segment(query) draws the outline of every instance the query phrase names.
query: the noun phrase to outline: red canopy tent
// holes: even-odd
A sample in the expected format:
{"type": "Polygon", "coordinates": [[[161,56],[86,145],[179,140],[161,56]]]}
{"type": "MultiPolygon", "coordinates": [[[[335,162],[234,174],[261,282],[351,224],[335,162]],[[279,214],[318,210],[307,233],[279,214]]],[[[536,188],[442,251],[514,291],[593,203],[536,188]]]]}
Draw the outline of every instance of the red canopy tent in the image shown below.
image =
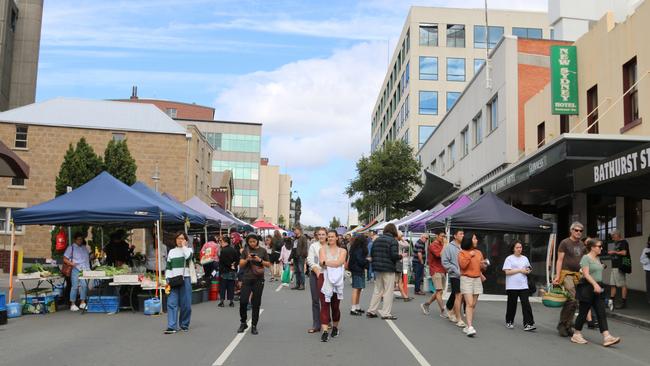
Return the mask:
{"type": "Polygon", "coordinates": [[[266,229],[270,229],[274,230],[277,229],[281,229],[281,228],[271,223],[267,222],[263,220],[257,220],[251,225],[254,227],[258,229],[262,229],[262,230],[266,229]]]}

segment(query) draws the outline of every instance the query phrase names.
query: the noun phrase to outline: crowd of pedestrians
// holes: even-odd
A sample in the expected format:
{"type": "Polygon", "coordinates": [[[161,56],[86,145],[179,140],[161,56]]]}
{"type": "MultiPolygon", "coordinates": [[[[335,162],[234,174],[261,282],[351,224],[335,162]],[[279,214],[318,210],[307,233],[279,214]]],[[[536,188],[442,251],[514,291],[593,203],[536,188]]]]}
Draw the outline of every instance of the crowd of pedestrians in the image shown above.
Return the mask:
{"type": "MultiPolygon", "coordinates": [[[[277,232],[263,238],[255,234],[247,234],[244,239],[237,231],[215,237],[203,245],[200,255],[206,278],[218,277],[220,281],[219,307],[234,307],[238,292],[240,332],[247,330],[248,311],[252,311],[251,334],[258,334],[259,315],[265,281],[265,269],[270,268],[269,281],[281,281],[293,290],[303,290],[309,281],[312,320],[307,333],[320,333],[320,340],[325,343],[341,334],[341,307],[347,275],[352,286],[349,316],[397,320],[393,310],[394,298],[410,301],[407,272],[413,275],[414,295],[432,295],[419,305],[422,313],[429,316],[433,303],[439,318],[451,320],[468,338],[477,335],[476,311],[490,263],[480,248],[488,248],[479,234],[459,229],[453,230],[450,243],[443,230],[422,234],[412,245],[394,224],[388,223],[379,235],[375,232],[343,236],[332,230],[317,228],[312,239],[297,226],[291,236],[277,232]],[[366,311],[361,307],[361,294],[369,282],[373,284],[372,294],[366,311]],[[447,301],[442,300],[444,291],[450,292],[447,301]]],[[[564,288],[568,297],[561,310],[557,329],[559,334],[577,344],[587,344],[583,331],[583,325],[599,329],[604,347],[619,343],[620,339],[609,332],[605,307],[625,308],[627,300],[626,274],[630,272],[629,245],[618,230],[611,232],[613,243],[607,252],[612,258],[609,297],[605,294],[606,287],[603,282],[603,269],[607,267],[599,260],[605,249],[601,240],[584,237],[584,226],[576,221],[570,228],[570,235],[561,241],[557,249],[556,275],[551,283],[564,288]]],[[[538,290],[531,278],[533,268],[521,241],[515,240],[509,246],[509,254],[498,268],[505,278],[505,328],[514,330],[518,303],[521,307],[523,331],[537,330],[529,297],[538,290]]],[[[171,287],[168,302],[168,319],[167,334],[188,330],[191,316],[191,286],[188,269],[193,253],[185,233],[175,235],[175,246],[167,255],[166,277],[171,287]]],[[[640,258],[650,284],[650,238],[640,258]]],[[[66,253],[66,258],[73,258],[72,253],[66,253]]]]}

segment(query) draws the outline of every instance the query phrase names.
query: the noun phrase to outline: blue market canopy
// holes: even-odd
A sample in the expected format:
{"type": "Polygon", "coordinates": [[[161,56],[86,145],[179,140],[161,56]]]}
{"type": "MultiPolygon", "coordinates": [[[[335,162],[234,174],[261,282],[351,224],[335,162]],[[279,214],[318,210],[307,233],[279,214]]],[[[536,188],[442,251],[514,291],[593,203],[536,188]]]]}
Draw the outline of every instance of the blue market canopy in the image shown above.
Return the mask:
{"type": "Polygon", "coordinates": [[[252,227],[250,231],[254,231],[253,230],[252,226],[248,223],[238,218],[228,211],[219,206],[213,206],[212,209],[216,211],[234,221],[236,225],[241,226],[247,226],[252,227]]]}
{"type": "Polygon", "coordinates": [[[185,205],[199,212],[204,215],[207,219],[216,221],[220,221],[222,226],[230,226],[236,223],[235,221],[218,212],[213,209],[208,205],[197,197],[193,196],[192,198],[184,202],[185,205]]]}
{"type": "Polygon", "coordinates": [[[92,225],[97,224],[130,224],[153,223],[159,219],[160,208],[156,204],[146,197],[112,176],[108,172],[103,172],[96,177],[74,190],[51,200],[34,206],[16,211],[13,215],[14,222],[18,225],[52,225],[65,224],[69,225],[84,224],[92,225]]]}
{"type": "Polygon", "coordinates": [[[163,222],[172,223],[184,223],[186,219],[189,220],[190,224],[203,225],[205,224],[206,220],[204,216],[188,207],[178,202],[172,200],[155,191],[142,182],[138,181],[130,187],[145,196],[157,204],[163,212],[163,222]]]}

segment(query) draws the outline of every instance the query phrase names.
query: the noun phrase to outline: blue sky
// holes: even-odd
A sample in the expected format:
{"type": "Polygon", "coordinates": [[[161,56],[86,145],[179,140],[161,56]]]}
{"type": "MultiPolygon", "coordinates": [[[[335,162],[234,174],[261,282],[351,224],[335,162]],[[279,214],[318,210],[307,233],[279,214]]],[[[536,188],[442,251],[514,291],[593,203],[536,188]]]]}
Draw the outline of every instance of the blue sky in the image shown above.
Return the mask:
{"type": "MultiPolygon", "coordinates": [[[[63,96],[103,99],[129,97],[132,85],[137,85],[140,97],[192,102],[215,107],[217,119],[263,122],[262,155],[293,176],[294,186],[303,201],[303,222],[314,225],[325,224],[335,215],[346,222],[348,200],[342,191],[354,174],[354,164],[361,155],[368,153],[370,141],[370,114],[387,66],[387,53],[392,53],[410,5],[483,7],[483,0],[402,1],[398,0],[335,1],[207,0],[85,1],[45,0],[37,90],[37,101],[63,96]]],[[[546,0],[489,0],[490,7],[541,10],[546,9],[546,0]]]]}

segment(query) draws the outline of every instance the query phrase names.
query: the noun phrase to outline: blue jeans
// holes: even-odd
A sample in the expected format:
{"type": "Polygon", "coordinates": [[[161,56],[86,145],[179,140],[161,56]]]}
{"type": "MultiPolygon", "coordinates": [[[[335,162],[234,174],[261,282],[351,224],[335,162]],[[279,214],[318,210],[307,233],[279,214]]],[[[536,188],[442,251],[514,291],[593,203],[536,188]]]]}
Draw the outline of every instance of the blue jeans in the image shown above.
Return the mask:
{"type": "Polygon", "coordinates": [[[421,292],[421,288],[423,279],[424,271],[424,265],[418,261],[417,262],[413,262],[415,289],[415,293],[421,292]]]}
{"type": "Polygon", "coordinates": [[[304,287],[305,285],[304,263],[305,259],[301,257],[297,256],[294,260],[294,271],[296,279],[296,287],[304,287]]]}
{"type": "Polygon", "coordinates": [[[180,308],[180,328],[188,329],[190,324],[191,314],[192,289],[191,284],[190,277],[184,277],[184,284],[178,287],[172,288],[167,300],[168,322],[167,328],[177,330],[179,321],[179,306],[180,308]]]}
{"type": "Polygon", "coordinates": [[[87,281],[79,280],[80,272],[77,268],[73,268],[71,274],[71,281],[70,302],[72,303],[76,302],[78,291],[80,294],[80,300],[85,301],[86,299],[88,287],[87,281]]]}

